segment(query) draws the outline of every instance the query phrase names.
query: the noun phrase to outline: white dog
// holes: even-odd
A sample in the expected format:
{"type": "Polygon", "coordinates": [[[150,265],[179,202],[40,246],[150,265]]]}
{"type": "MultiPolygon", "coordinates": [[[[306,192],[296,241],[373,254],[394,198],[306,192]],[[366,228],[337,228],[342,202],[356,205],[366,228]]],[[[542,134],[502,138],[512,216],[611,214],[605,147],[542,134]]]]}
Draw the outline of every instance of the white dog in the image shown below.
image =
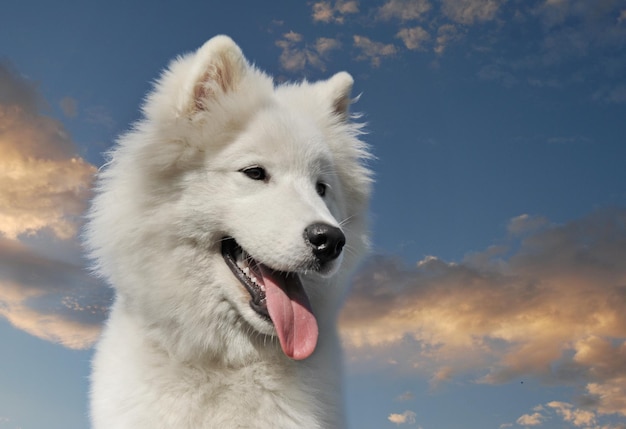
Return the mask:
{"type": "Polygon", "coordinates": [[[348,111],[353,78],[343,71],[322,82],[274,86],[272,79],[246,62],[238,46],[226,36],[216,36],[194,53],[174,60],[146,99],[142,120],[120,138],[106,166],[100,171],[97,193],[90,212],[85,240],[99,271],[114,286],[117,296],[93,362],[91,410],[94,429],[307,428],[339,428],[346,425],[342,409],[341,360],[336,321],[349,273],[367,246],[365,219],[372,177],[364,162],[369,156],[366,145],[359,140],[361,125],[352,122],[348,111]]]}

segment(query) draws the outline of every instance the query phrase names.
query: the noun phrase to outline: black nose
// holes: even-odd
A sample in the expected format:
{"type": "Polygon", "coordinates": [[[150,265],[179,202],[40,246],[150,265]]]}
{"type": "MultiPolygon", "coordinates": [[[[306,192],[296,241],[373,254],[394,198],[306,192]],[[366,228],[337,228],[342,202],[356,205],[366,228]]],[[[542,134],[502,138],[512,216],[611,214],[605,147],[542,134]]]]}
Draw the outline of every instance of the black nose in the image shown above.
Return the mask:
{"type": "Polygon", "coordinates": [[[342,231],[336,227],[322,223],[316,223],[308,226],[304,232],[305,238],[310,244],[316,257],[321,264],[333,260],[339,256],[345,243],[345,237],[342,231]]]}

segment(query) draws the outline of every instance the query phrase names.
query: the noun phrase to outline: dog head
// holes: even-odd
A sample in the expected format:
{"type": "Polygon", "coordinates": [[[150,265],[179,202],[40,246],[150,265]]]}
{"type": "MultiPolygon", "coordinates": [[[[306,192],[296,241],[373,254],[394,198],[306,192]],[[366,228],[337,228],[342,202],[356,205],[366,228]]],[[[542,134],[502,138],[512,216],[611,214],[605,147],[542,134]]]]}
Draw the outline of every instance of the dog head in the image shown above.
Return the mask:
{"type": "Polygon", "coordinates": [[[159,341],[182,352],[224,354],[224,348],[242,356],[256,348],[253,339],[262,334],[277,338],[285,355],[302,360],[314,352],[320,327],[333,324],[344,290],[340,285],[366,246],[365,212],[372,178],[363,161],[369,157],[366,146],[359,139],[360,125],[352,122],[348,111],[353,77],[342,71],[326,81],[275,86],[270,78],[246,62],[238,46],[226,36],[216,36],[194,53],[174,60],[144,104],[144,118],[129,133],[121,137],[101,175],[88,226],[88,244],[101,272],[109,277],[118,292],[119,303],[154,328],[159,341]]]}

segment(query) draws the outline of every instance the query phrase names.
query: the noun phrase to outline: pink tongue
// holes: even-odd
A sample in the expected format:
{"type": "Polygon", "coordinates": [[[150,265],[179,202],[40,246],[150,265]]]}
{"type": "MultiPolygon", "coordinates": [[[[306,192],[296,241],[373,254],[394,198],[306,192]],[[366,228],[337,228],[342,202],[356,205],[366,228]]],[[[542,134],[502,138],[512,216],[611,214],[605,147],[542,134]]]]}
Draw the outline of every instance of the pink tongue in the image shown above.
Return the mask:
{"type": "Polygon", "coordinates": [[[275,273],[261,265],[260,267],[265,287],[266,299],[268,311],[276,329],[283,352],[290,358],[298,360],[305,359],[311,355],[316,347],[318,335],[318,326],[307,296],[297,276],[293,276],[288,279],[279,273],[275,273]]]}

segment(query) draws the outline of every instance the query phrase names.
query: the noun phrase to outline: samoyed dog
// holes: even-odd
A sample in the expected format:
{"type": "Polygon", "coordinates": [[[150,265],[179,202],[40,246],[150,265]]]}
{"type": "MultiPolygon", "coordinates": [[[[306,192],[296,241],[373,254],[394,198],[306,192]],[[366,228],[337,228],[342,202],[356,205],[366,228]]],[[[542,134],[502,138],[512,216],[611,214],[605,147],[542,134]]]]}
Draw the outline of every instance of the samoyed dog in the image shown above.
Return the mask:
{"type": "Polygon", "coordinates": [[[239,47],[228,36],[216,36],[193,53],[175,59],[159,79],[143,105],[143,118],[118,140],[107,164],[102,168],[86,231],[86,243],[99,273],[113,285],[117,295],[93,361],[91,412],[94,429],[309,428],[344,428],[340,343],[335,324],[351,271],[367,247],[366,214],[371,185],[367,146],[360,140],[361,126],[349,112],[352,77],[343,71],[322,82],[274,85],[272,79],[246,61],[239,47]]]}

